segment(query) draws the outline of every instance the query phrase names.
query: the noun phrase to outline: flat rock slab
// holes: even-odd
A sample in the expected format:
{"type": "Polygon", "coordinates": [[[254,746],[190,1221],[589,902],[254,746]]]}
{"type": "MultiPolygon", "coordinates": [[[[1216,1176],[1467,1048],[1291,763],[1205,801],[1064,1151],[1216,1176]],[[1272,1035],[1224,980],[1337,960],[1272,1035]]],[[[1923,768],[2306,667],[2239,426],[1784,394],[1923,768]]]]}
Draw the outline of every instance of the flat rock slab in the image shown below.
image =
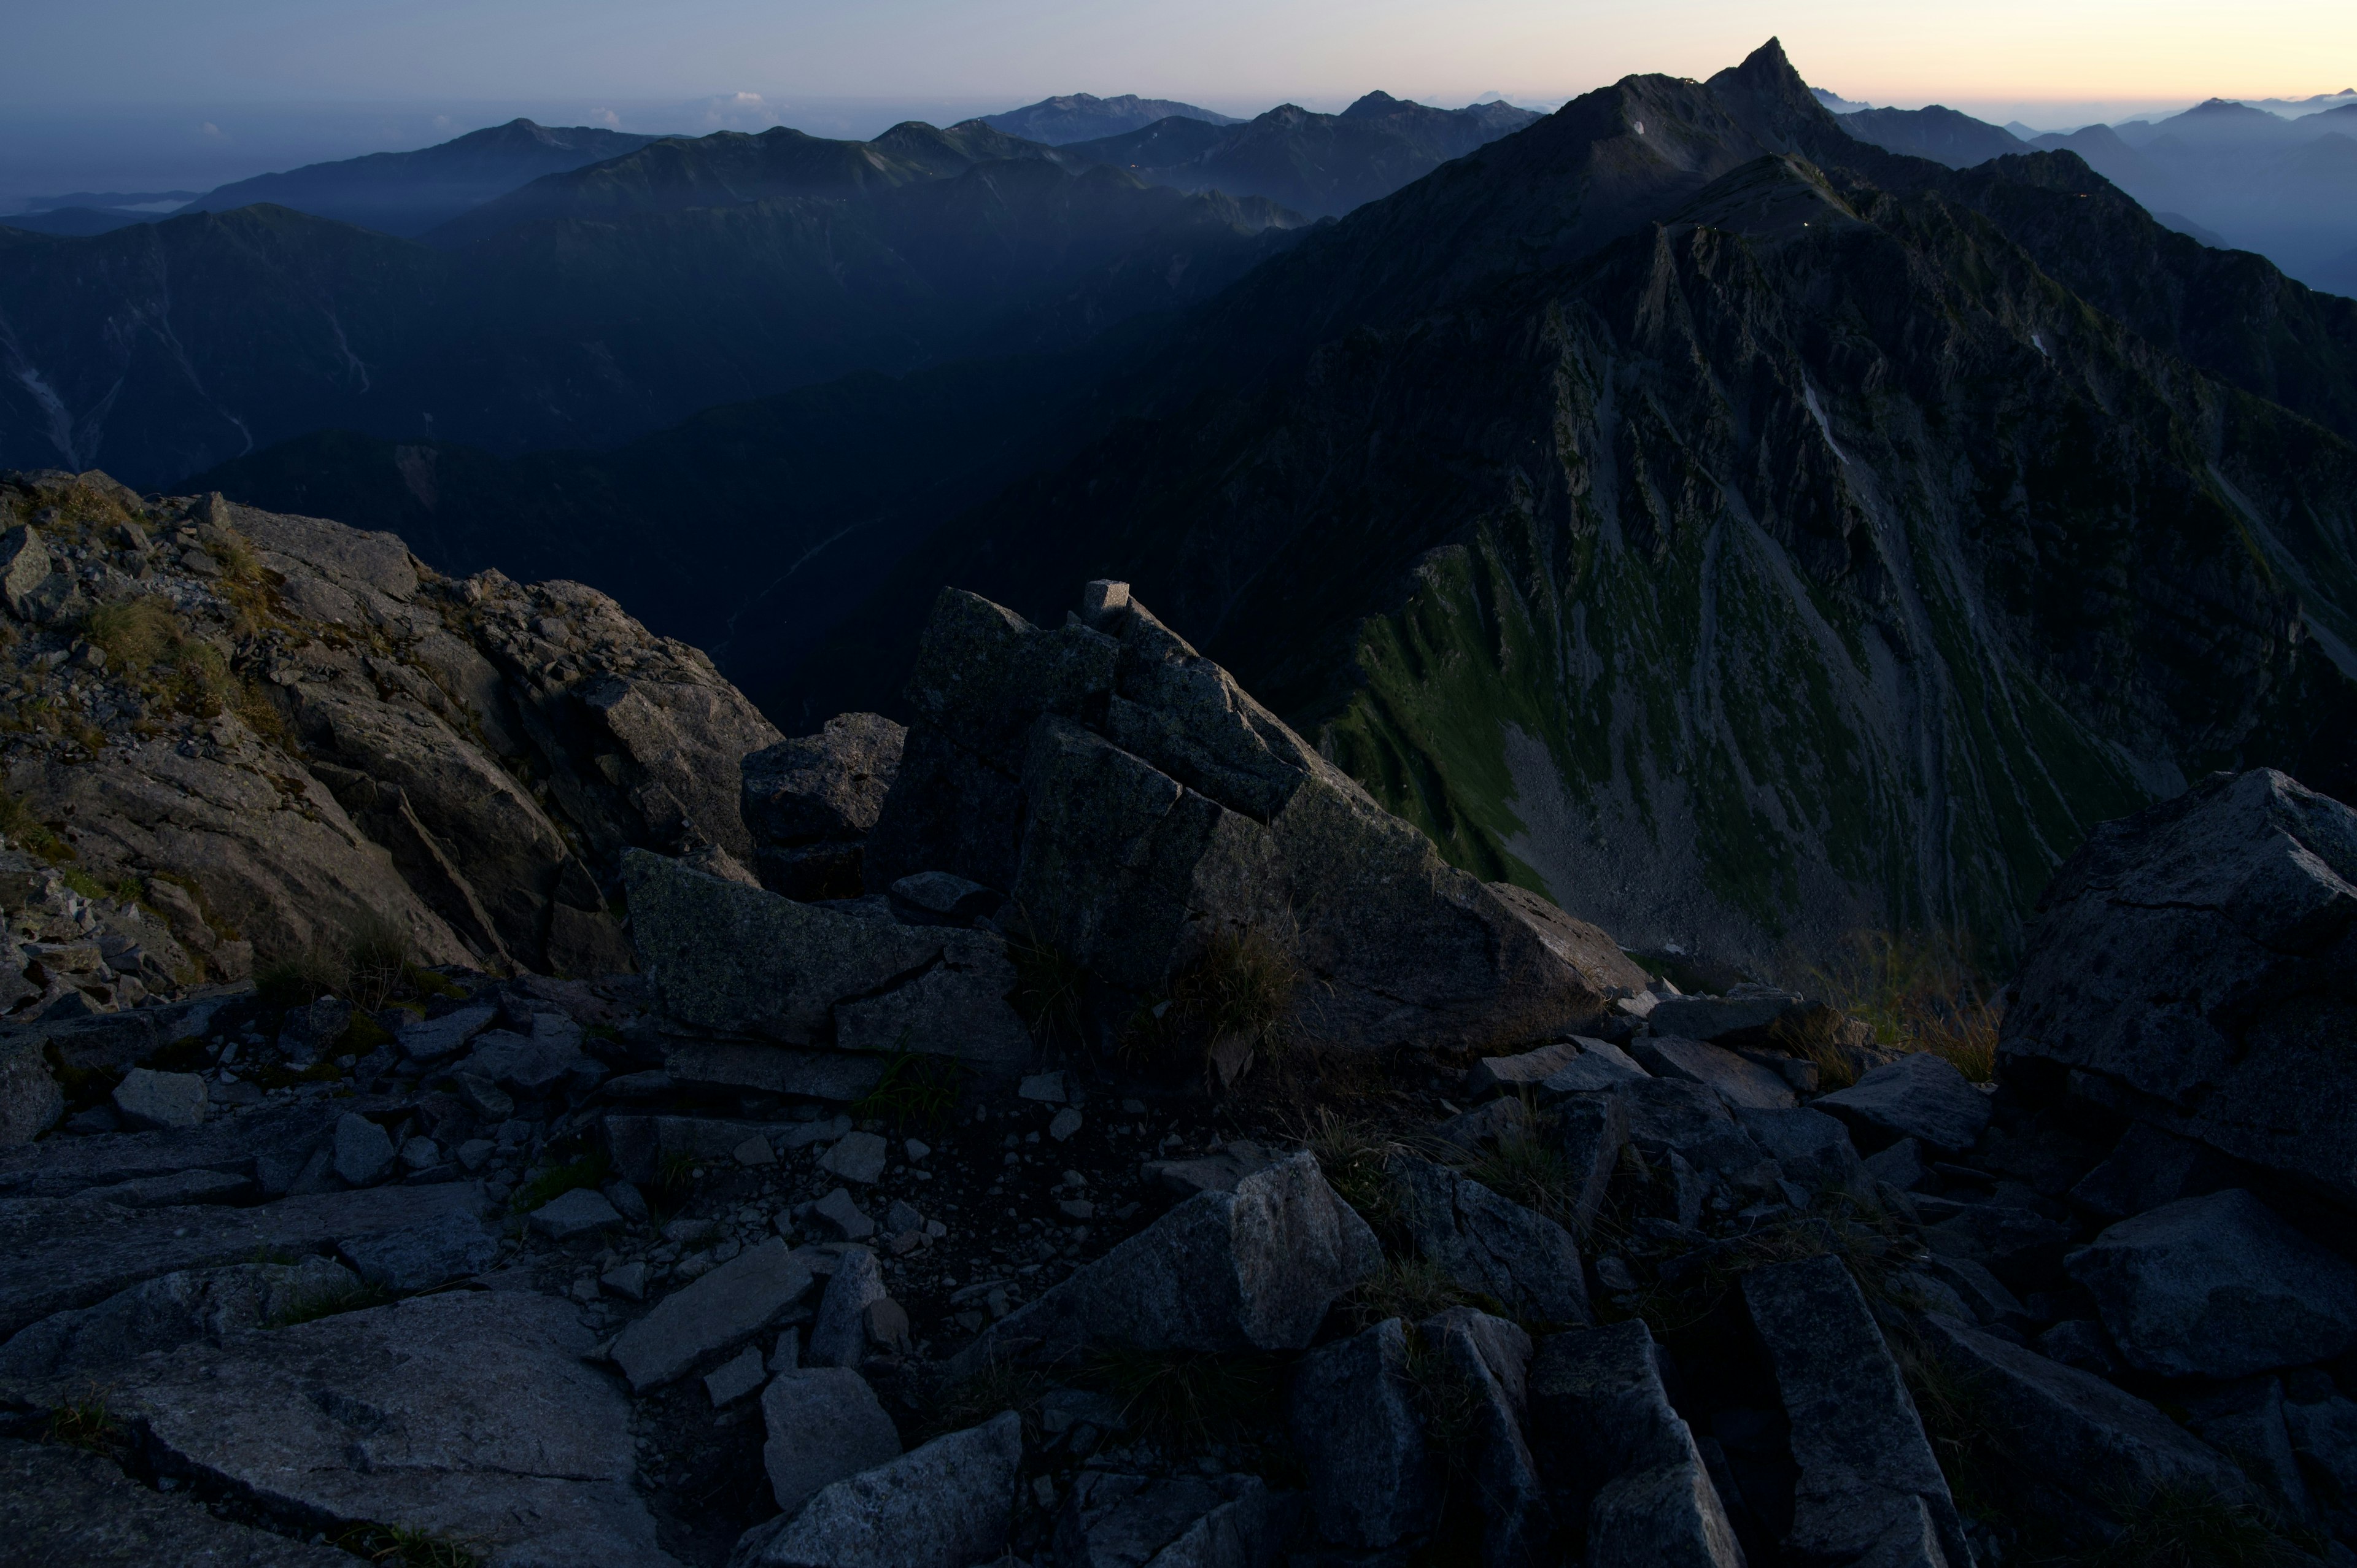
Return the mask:
{"type": "Polygon", "coordinates": [[[1839,1116],[1854,1129],[1885,1143],[1910,1136],[1933,1147],[1958,1153],[1971,1148],[1986,1126],[1991,1113],[1988,1100],[1952,1064],[1930,1052],[1913,1052],[1867,1073],[1852,1087],[1818,1097],[1811,1108],[1839,1116]]]}
{"type": "Polygon", "coordinates": [[[1628,1053],[1654,1076],[1699,1083],[1709,1088],[1733,1109],[1781,1110],[1796,1107],[1798,1098],[1781,1075],[1727,1049],[1703,1041],[1674,1036],[1641,1037],[1629,1043],[1628,1053]]]}
{"type": "Polygon", "coordinates": [[[670,1042],[665,1057],[666,1069],[674,1083],[690,1088],[747,1090],[849,1103],[872,1093],[891,1064],[888,1054],[803,1049],[764,1043],[696,1040],[670,1042]]]}
{"type": "Polygon", "coordinates": [[[1265,1482],[1251,1475],[1146,1477],[1084,1470],[1077,1478],[1058,1522],[1055,1539],[1056,1562],[1070,1568],[1131,1568],[1132,1563],[1200,1564],[1211,1568],[1269,1568],[1280,1555],[1278,1521],[1265,1482]]]}
{"type": "Polygon", "coordinates": [[[115,1110],[135,1128],[183,1128],[196,1126],[205,1120],[209,1108],[209,1091],[203,1079],[196,1074],[166,1072],[136,1068],[127,1072],[112,1095],[115,1110]]]}
{"type": "Polygon", "coordinates": [[[1973,1563],[1952,1498],[1897,1366],[1855,1282],[1838,1259],[1827,1256],[1760,1268],[1742,1277],[1743,1296],[1769,1359],[1791,1427],[1792,1453],[1800,1468],[1790,1549],[1805,1560],[1937,1566],[1932,1542],[1949,1564],[1973,1563]]]}
{"type": "Polygon", "coordinates": [[[767,1329],[811,1287],[813,1274],[780,1238],[752,1247],[666,1297],[617,1337],[611,1354],[637,1392],[685,1376],[701,1362],[767,1329]]]}
{"type": "Polygon", "coordinates": [[[499,1568],[636,1568],[672,1563],[656,1546],[653,1520],[630,1487],[635,1462],[627,1400],[582,1359],[593,1341],[570,1305],[527,1292],[443,1293],[231,1339],[220,1346],[192,1345],[125,1375],[114,1389],[114,1408],[174,1463],[243,1492],[272,1509],[341,1522],[367,1521],[461,1539],[499,1568]]]}
{"type": "Polygon", "coordinates": [[[114,1369],[150,1351],[168,1351],[197,1338],[218,1341],[231,1334],[268,1326],[290,1312],[310,1308],[358,1291],[362,1282],[352,1272],[325,1258],[310,1256],[294,1264],[248,1263],[169,1273],[131,1287],[92,1306],[59,1313],[28,1326],[0,1346],[0,1384],[22,1392],[46,1383],[106,1381],[114,1369]]]}
{"type": "Polygon", "coordinates": [[[88,1189],[83,1196],[129,1208],[147,1208],[234,1202],[255,1195],[254,1182],[247,1176],[206,1170],[193,1170],[159,1176],[145,1177],[88,1189]]]}
{"type": "Polygon", "coordinates": [[[560,1243],[622,1226],[624,1218],[608,1199],[597,1191],[576,1187],[551,1199],[529,1216],[533,1230],[560,1243]]]}
{"type": "Polygon", "coordinates": [[[216,1206],[131,1209],[92,1199],[0,1198],[0,1335],[8,1335],[56,1312],[92,1305],[135,1283],[178,1270],[215,1267],[272,1254],[313,1252],[347,1240],[413,1229],[449,1213],[480,1214],[485,1197],[477,1183],[445,1183],[310,1195],[243,1209],[216,1206]]]}
{"type": "Polygon", "coordinates": [[[1645,1069],[1620,1047],[1599,1039],[1576,1037],[1579,1054],[1540,1082],[1542,1090],[1550,1096],[1612,1090],[1623,1082],[1651,1077],[1645,1069]]]}
{"type": "Polygon", "coordinates": [[[798,1512],[747,1530],[730,1557],[730,1568],[967,1568],[991,1561],[1003,1551],[1012,1519],[1023,1447],[1021,1417],[1009,1411],[977,1427],[942,1436],[897,1458],[823,1488],[798,1512]]]}
{"type": "Polygon", "coordinates": [[[474,1005],[458,1008],[439,1017],[425,1019],[402,1027],[396,1037],[401,1049],[409,1056],[421,1060],[439,1060],[456,1054],[493,1024],[499,1015],[496,1006],[474,1005]]]}
{"type": "Polygon", "coordinates": [[[345,1240],[339,1243],[339,1252],[367,1284],[399,1294],[426,1290],[480,1273],[497,1260],[500,1240],[475,1213],[452,1209],[414,1227],[345,1240]]]}
{"type": "Polygon", "coordinates": [[[895,1458],[902,1452],[896,1428],[863,1377],[847,1368],[823,1367],[780,1371],[763,1393],[761,1404],[767,1434],[762,1460],[780,1509],[789,1518],[822,1488],[895,1458]]]}
{"type": "Polygon", "coordinates": [[[1581,1053],[1580,1047],[1574,1041],[1562,1041],[1514,1055],[1486,1058],[1477,1061],[1467,1074],[1466,1094],[1478,1098],[1526,1085],[1537,1084],[1577,1060],[1581,1053]]]}
{"type": "Polygon", "coordinates": [[[126,1478],[113,1465],[97,1455],[59,1446],[0,1439],[0,1532],[10,1562],[78,1568],[350,1568],[355,1559],[339,1549],[215,1519],[196,1500],[163,1494],[126,1478]]]}
{"type": "Polygon", "coordinates": [[[2068,1273],[2093,1294],[2104,1325],[2126,1359],[2147,1371],[2170,1376],[2239,1377],[2268,1369],[2330,1359],[2357,1337],[2357,1268],[2301,1234],[2245,1190],[2229,1189],[2205,1197],[2184,1199],[2114,1225],[2067,1260],[2068,1273]]]}
{"type": "Polygon", "coordinates": [[[341,1112],[356,1103],[347,1101],[332,1111],[317,1105],[264,1105],[214,1117],[195,1128],[55,1138],[0,1155],[0,1194],[61,1197],[93,1187],[201,1169],[257,1176],[260,1162],[272,1160],[298,1168],[313,1146],[330,1131],[341,1112]]]}
{"type": "Polygon", "coordinates": [[[1803,1002],[1797,993],[1760,987],[1722,996],[1700,995],[1659,998],[1646,1016],[1655,1033],[1706,1042],[1764,1028],[1803,1002]]]}

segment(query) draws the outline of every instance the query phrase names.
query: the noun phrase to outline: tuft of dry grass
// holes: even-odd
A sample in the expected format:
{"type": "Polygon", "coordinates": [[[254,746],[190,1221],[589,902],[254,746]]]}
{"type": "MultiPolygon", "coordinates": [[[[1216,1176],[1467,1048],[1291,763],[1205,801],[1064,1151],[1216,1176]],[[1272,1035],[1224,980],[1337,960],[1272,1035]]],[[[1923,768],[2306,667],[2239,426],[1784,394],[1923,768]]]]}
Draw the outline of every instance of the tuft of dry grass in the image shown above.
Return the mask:
{"type": "MultiPolygon", "coordinates": [[[[1996,999],[1998,988],[1975,965],[1968,940],[1959,936],[1859,931],[1846,940],[1845,956],[1813,974],[1814,983],[1842,1011],[1872,1026],[1878,1044],[1900,1051],[1929,1051],[1949,1061],[1974,1082],[1990,1081],[1995,1076],[1996,1051],[2002,1010],[1996,999]]],[[[1829,1049],[1824,1057],[1811,1051],[1827,1087],[1841,1087],[1826,1057],[1840,1055],[1829,1049]]],[[[1855,1071],[1845,1064],[1837,1077],[1854,1081],[1855,1071]]]]}
{"type": "Polygon", "coordinates": [[[1346,1300],[1346,1310],[1355,1325],[1363,1328],[1396,1316],[1413,1325],[1453,1306],[1477,1304],[1472,1296],[1450,1280],[1438,1264],[1424,1258],[1392,1256],[1353,1289],[1346,1300]]]}
{"type": "Polygon", "coordinates": [[[1181,1452],[1232,1439],[1271,1418],[1285,1380],[1275,1359],[1258,1354],[1153,1351],[1108,1347],[1092,1355],[1082,1379],[1121,1404],[1124,1419],[1135,1432],[1181,1452]]]}
{"type": "Polygon", "coordinates": [[[1285,1045],[1296,993],[1305,976],[1296,958],[1264,930],[1223,929],[1211,935],[1196,961],[1172,981],[1168,996],[1141,1008],[1124,1031],[1122,1053],[1141,1066],[1193,1066],[1205,1060],[1214,1043],[1227,1038],[1241,1042],[1248,1052],[1267,1052],[1285,1045]]]}
{"type": "Polygon", "coordinates": [[[1328,1184],[1384,1240],[1393,1240],[1405,1230],[1402,1197],[1388,1163],[1402,1145],[1382,1134],[1372,1122],[1342,1115],[1330,1107],[1321,1107],[1295,1120],[1287,1128],[1292,1136],[1313,1154],[1328,1184]]]}

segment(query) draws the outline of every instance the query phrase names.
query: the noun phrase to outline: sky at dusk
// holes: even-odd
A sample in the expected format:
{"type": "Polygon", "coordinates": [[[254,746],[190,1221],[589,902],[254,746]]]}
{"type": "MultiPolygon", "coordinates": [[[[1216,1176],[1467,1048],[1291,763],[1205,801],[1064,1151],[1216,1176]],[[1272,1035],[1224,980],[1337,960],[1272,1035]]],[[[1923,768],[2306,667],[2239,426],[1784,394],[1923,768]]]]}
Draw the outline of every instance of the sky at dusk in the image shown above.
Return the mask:
{"type": "Polygon", "coordinates": [[[2047,128],[2177,109],[2206,97],[2301,97],[2357,84],[2357,6],[2347,0],[1985,0],[1895,5],[1811,0],[1772,7],[1716,0],[1196,0],[1182,8],[1135,0],[78,0],[16,9],[6,25],[11,93],[0,105],[0,195],[58,180],[172,179],[196,188],[301,161],[425,144],[522,113],[552,122],[683,133],[787,123],[820,134],[868,135],[904,117],[946,122],[1060,92],[1147,93],[1248,115],[1285,100],[1332,110],[1372,88],[1448,106],[1495,94],[1543,108],[1634,71],[1706,76],[1777,34],[1806,79],[1852,98],[1910,107],[1932,102],[2047,128]]]}

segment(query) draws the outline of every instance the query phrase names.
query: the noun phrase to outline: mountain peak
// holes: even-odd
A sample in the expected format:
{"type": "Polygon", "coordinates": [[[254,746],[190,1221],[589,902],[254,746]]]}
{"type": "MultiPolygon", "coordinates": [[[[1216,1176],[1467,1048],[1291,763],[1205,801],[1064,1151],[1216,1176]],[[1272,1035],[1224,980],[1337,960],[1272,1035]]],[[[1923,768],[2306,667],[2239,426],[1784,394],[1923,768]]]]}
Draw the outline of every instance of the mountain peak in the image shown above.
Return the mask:
{"type": "Polygon", "coordinates": [[[1363,95],[1342,112],[1342,118],[1364,118],[1392,113],[1403,109],[1415,106],[1411,102],[1399,100],[1382,91],[1372,91],[1363,95]]]}

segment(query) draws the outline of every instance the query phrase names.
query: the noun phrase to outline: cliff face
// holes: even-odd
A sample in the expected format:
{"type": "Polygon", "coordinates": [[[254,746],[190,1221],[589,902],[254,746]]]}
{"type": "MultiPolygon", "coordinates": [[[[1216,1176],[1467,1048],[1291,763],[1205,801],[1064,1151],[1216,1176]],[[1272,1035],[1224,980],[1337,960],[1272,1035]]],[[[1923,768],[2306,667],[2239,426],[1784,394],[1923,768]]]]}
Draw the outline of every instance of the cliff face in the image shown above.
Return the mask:
{"type": "Polygon", "coordinates": [[[218,978],[234,978],[252,957],[287,958],[392,924],[421,961],[519,964],[544,972],[606,972],[629,966],[629,949],[608,903],[623,847],[750,849],[738,808],[738,758],[781,737],[696,650],[651,636],[601,594],[562,581],[522,587],[491,572],[453,582],[421,566],[395,537],[199,498],[146,501],[103,476],[39,473],[0,478],[8,675],[0,756],[14,806],[11,836],[103,891],[164,910],[218,978]]]}
{"type": "Polygon", "coordinates": [[[1117,575],[1468,870],[1538,887],[1634,946],[1676,941],[1766,965],[1822,955],[1854,927],[1961,928],[2002,955],[2046,878],[2092,827],[2217,768],[2272,764],[2346,793],[2357,564],[2341,314],[2292,284],[2244,289],[2063,159],[2021,158],[1964,177],[1847,139],[1772,48],[1706,84],[1631,78],[1338,225],[1250,277],[1203,316],[1178,360],[1194,392],[937,538],[876,604],[952,580],[1037,614],[1043,583],[1117,575]]]}

